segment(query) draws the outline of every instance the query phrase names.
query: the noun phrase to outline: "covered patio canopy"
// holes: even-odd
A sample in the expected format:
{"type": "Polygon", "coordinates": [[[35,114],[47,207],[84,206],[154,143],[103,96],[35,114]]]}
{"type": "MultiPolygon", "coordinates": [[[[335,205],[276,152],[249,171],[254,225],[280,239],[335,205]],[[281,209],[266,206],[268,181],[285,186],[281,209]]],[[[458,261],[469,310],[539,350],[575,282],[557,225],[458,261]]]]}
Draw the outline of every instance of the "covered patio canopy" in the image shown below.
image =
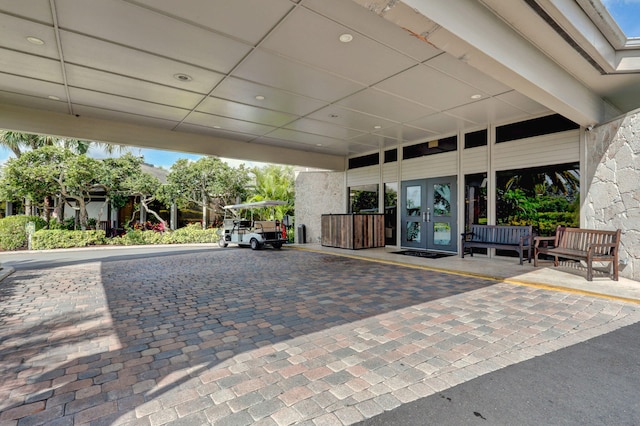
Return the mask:
{"type": "Polygon", "coordinates": [[[583,126],[593,126],[640,106],[640,44],[626,39],[598,1],[511,0],[400,0],[187,0],[36,0],[22,1],[0,0],[0,128],[144,147],[344,171],[347,158],[411,142],[435,139],[455,132],[558,113],[583,126]]]}

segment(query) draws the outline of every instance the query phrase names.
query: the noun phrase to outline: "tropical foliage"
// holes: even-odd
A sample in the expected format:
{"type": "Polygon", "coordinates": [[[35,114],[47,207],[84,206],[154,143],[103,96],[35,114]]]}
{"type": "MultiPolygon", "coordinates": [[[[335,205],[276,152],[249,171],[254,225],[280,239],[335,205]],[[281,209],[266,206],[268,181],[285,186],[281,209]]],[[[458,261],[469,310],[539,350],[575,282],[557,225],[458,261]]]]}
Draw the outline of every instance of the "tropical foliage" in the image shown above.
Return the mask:
{"type": "Polygon", "coordinates": [[[505,172],[498,173],[497,205],[498,223],[503,224],[517,225],[532,224],[539,235],[552,235],[558,225],[567,226],[579,226],[579,180],[578,165],[570,164],[564,165],[505,172]]]}
{"type": "Polygon", "coordinates": [[[286,205],[278,206],[271,209],[265,209],[257,213],[258,218],[262,220],[282,220],[285,215],[293,215],[294,211],[295,193],[295,181],[293,168],[276,165],[269,165],[262,168],[254,168],[252,172],[255,178],[254,186],[251,191],[252,195],[245,201],[250,202],[256,202],[268,200],[275,200],[288,202],[286,205]],[[269,217],[272,213],[275,217],[269,217]]]}

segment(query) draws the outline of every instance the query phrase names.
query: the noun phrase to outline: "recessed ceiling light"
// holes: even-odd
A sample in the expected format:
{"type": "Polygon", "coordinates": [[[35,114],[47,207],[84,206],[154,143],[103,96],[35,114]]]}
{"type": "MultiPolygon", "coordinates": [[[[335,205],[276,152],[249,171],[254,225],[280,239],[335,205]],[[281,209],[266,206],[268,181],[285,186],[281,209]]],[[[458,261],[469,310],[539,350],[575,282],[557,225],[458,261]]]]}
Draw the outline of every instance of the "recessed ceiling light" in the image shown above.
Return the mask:
{"type": "Polygon", "coordinates": [[[378,130],[376,129],[380,129],[383,127],[380,125],[376,125],[375,124],[374,129],[378,130]]]}
{"type": "Polygon", "coordinates": [[[259,100],[263,100],[266,98],[262,95],[258,95],[254,97],[256,98],[254,99],[259,100]]]}
{"type": "Polygon", "coordinates": [[[475,94],[471,96],[471,99],[479,99],[483,96],[479,94],[475,94]]]}
{"type": "Polygon", "coordinates": [[[33,36],[27,36],[26,39],[29,42],[35,45],[44,45],[45,43],[43,40],[37,37],[33,36]]]}
{"type": "Polygon", "coordinates": [[[353,36],[350,34],[346,33],[341,35],[340,34],[339,41],[343,43],[348,43],[352,41],[353,40],[353,36]]]}
{"type": "Polygon", "coordinates": [[[192,77],[186,74],[180,73],[176,73],[178,74],[174,74],[174,78],[175,78],[180,81],[185,82],[187,82],[192,81],[192,77]]]}
{"type": "Polygon", "coordinates": [[[324,146],[322,144],[318,143],[315,145],[319,147],[324,146]]]}
{"type": "Polygon", "coordinates": [[[52,95],[48,96],[48,99],[55,100],[55,101],[59,101],[61,99],[57,96],[52,95]]]}
{"type": "Polygon", "coordinates": [[[216,129],[220,129],[221,127],[222,126],[214,125],[213,128],[216,129]]]}

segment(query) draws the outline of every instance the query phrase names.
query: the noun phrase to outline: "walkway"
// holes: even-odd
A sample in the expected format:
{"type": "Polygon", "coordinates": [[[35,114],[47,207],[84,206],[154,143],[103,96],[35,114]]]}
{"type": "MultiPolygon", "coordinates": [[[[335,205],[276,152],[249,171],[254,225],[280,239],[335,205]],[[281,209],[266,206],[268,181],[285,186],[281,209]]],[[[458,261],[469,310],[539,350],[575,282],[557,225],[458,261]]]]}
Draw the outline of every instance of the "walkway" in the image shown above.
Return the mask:
{"type": "MultiPolygon", "coordinates": [[[[466,274],[448,274],[422,268],[296,249],[254,251],[213,248],[188,254],[113,261],[73,262],[54,268],[17,271],[0,283],[0,425],[67,424],[183,424],[274,425],[299,424],[336,425],[351,424],[506,366],[563,348],[640,321],[640,305],[633,302],[508,283],[466,274]]],[[[468,263],[488,265],[496,263],[476,256],[468,263]]],[[[623,283],[631,292],[634,283],[623,283]]],[[[607,280],[606,287],[618,284],[607,280]]]]}

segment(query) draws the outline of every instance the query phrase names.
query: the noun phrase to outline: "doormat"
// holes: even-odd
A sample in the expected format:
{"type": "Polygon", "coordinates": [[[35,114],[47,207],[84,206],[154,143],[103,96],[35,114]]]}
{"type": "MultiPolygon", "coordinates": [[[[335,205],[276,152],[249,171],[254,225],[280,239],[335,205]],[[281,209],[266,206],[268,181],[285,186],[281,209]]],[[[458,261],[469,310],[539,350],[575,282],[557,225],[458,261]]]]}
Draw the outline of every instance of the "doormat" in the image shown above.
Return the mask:
{"type": "Polygon", "coordinates": [[[447,253],[435,252],[419,250],[402,250],[404,251],[392,252],[394,254],[399,254],[404,255],[424,258],[435,259],[452,256],[455,254],[451,253],[447,253]]]}

